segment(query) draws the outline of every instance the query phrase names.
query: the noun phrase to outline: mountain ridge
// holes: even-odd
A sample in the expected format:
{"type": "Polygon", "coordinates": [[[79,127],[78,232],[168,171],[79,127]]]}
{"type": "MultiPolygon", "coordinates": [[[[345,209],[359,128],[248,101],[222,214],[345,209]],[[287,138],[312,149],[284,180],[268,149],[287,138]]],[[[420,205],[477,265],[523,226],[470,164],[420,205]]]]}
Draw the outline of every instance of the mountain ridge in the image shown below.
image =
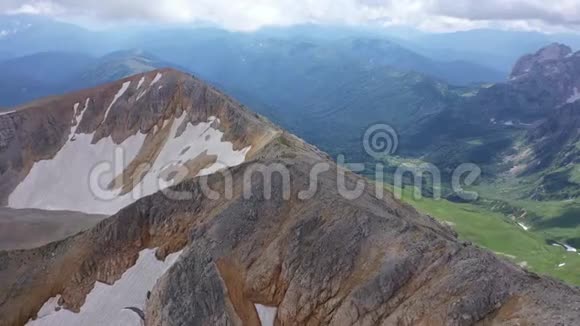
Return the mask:
{"type": "MultiPolygon", "coordinates": [[[[182,153],[181,136],[187,135],[187,143],[200,142],[210,152],[216,144],[189,136],[188,129],[198,127],[216,134],[221,142],[233,141],[235,148],[253,147],[242,160],[199,175],[199,166],[182,182],[168,186],[171,191],[192,195],[188,201],[170,197],[157,190],[131,202],[91,229],[32,250],[0,251],[0,318],[6,325],[83,324],[90,323],[138,325],[144,321],[149,325],[211,324],[216,325],[260,325],[269,316],[278,324],[344,324],[459,325],[495,323],[570,324],[580,317],[580,311],[574,309],[580,301],[580,290],[529,272],[461,240],[446,226],[395,199],[389,191],[379,198],[373,183],[334,164],[325,153],[284,131],[191,76],[171,70],[160,70],[38,103],[0,117],[0,123],[22,119],[33,110],[50,112],[45,128],[38,129],[36,140],[54,133],[66,145],[56,144],[57,154],[45,153],[44,160],[57,158],[65,145],[76,146],[88,134],[91,141],[75,150],[79,154],[111,137],[118,144],[127,144],[132,129],[150,132],[158,127],[142,148],[155,147],[152,161],[158,160],[166,147],[175,148],[174,155],[182,153]],[[356,200],[341,195],[341,184],[349,189],[360,183],[367,186],[356,200]],[[251,173],[258,166],[285,168],[269,180],[263,174],[251,173]],[[329,168],[317,176],[318,191],[302,193],[312,187],[312,171],[322,163],[329,168]],[[122,123],[130,112],[139,112],[139,118],[133,126],[122,123]],[[176,131],[174,137],[170,131],[157,142],[155,136],[167,128],[176,131]],[[216,199],[206,195],[207,186],[221,194],[216,199]],[[83,99],[90,97],[86,111],[79,111],[83,99]],[[140,86],[149,91],[139,100],[140,86]],[[224,190],[231,183],[231,196],[224,190]]],[[[0,137],[0,162],[6,162],[7,146],[16,146],[9,140],[0,137]]],[[[44,161],[34,159],[31,170],[44,161]]],[[[70,177],[75,178],[74,169],[66,169],[70,177]]],[[[6,170],[0,169],[0,178],[6,178],[6,170]]],[[[113,150],[105,147],[103,155],[113,150]]]]}

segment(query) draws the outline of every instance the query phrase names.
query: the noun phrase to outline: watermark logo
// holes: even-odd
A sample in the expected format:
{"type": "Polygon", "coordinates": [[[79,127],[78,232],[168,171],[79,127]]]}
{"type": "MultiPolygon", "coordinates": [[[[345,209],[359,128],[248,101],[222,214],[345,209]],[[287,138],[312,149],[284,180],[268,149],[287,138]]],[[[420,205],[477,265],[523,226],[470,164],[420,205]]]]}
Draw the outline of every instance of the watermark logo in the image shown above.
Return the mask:
{"type": "MultiPolygon", "coordinates": [[[[361,146],[374,161],[362,162],[347,162],[347,155],[337,155],[336,164],[324,160],[310,166],[307,183],[294,183],[289,167],[280,162],[268,164],[257,162],[246,165],[241,179],[242,195],[244,199],[251,199],[257,190],[265,200],[270,200],[275,193],[284,200],[291,200],[292,194],[296,193],[299,200],[309,200],[315,197],[321,188],[321,175],[331,173],[338,194],[348,200],[356,200],[364,194],[369,184],[362,178],[355,178],[349,173],[374,173],[374,187],[372,191],[377,198],[384,199],[387,187],[392,188],[395,198],[402,199],[406,187],[412,188],[412,197],[417,200],[427,195],[436,200],[442,199],[444,186],[450,189],[456,198],[466,201],[473,201],[479,199],[476,192],[465,190],[478,181],[482,172],[478,165],[470,163],[464,163],[455,168],[452,173],[443,174],[435,164],[414,159],[397,157],[395,154],[399,148],[399,136],[394,128],[386,124],[377,124],[369,127],[364,133],[361,146]],[[291,189],[298,184],[301,184],[302,189],[291,189]],[[389,179],[393,184],[386,184],[389,179]]],[[[130,173],[130,180],[125,180],[127,173],[126,169],[130,162],[125,162],[124,149],[120,146],[115,150],[113,162],[101,162],[93,168],[88,179],[91,192],[95,198],[101,201],[111,201],[121,196],[131,196],[135,200],[160,191],[171,200],[192,200],[194,196],[174,186],[197,175],[201,193],[209,200],[230,199],[234,197],[234,177],[226,165],[218,161],[213,165],[202,170],[193,171],[183,162],[178,160],[161,165],[157,162],[143,162],[130,173]],[[210,174],[220,175],[223,181],[219,189],[212,189],[208,180],[210,174]],[[122,188],[127,192],[121,193],[122,188]]]]}
{"type": "Polygon", "coordinates": [[[386,156],[395,154],[399,145],[399,140],[398,133],[390,126],[386,124],[376,124],[366,129],[363,139],[363,146],[367,154],[378,160],[386,156]]]}

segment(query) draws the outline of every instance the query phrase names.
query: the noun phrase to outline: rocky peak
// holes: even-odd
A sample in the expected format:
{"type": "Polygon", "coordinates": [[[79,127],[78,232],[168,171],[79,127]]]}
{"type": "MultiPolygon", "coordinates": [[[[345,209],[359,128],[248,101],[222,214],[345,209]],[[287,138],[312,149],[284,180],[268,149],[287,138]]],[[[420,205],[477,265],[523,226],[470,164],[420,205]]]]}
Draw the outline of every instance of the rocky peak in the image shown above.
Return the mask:
{"type": "Polygon", "coordinates": [[[526,75],[532,71],[535,66],[540,66],[546,63],[563,60],[572,54],[572,49],[565,45],[557,43],[553,43],[536,52],[535,54],[528,54],[521,58],[516,64],[512,72],[511,77],[512,80],[526,75]]]}
{"type": "Polygon", "coordinates": [[[536,54],[537,60],[540,62],[551,60],[556,60],[561,59],[566,57],[572,53],[572,49],[568,46],[563,44],[553,43],[539,50],[536,54]]]}
{"type": "Polygon", "coordinates": [[[573,103],[580,100],[580,52],[573,53],[571,48],[565,45],[555,43],[541,49],[534,54],[530,54],[523,57],[516,63],[507,86],[527,103],[523,107],[534,107],[539,106],[538,111],[542,119],[545,112],[549,112],[566,104],[573,103]]]}

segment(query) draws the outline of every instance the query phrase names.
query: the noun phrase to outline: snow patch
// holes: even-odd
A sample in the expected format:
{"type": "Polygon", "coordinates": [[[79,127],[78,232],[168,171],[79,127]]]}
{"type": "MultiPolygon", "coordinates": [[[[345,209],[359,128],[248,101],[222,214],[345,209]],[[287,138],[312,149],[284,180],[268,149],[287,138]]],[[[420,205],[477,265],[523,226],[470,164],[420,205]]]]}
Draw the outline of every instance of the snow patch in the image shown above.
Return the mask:
{"type": "Polygon", "coordinates": [[[144,82],[145,80],[145,76],[143,76],[139,81],[137,86],[137,90],[140,89],[140,88],[144,82]]]}
{"type": "Polygon", "coordinates": [[[151,83],[150,86],[152,86],[161,80],[161,79],[163,75],[162,73],[157,73],[155,77],[151,83]]]}
{"type": "Polygon", "coordinates": [[[118,99],[124,95],[124,94],[128,89],[131,83],[131,81],[124,82],[120,90],[118,91],[113,100],[107,109],[103,121],[104,122],[106,121],[108,116],[111,109],[118,99]]]}
{"type": "Polygon", "coordinates": [[[155,255],[156,249],[146,249],[140,252],[139,257],[135,265],[128,269],[117,282],[112,285],[96,282],[94,287],[87,297],[78,314],[65,309],[58,309],[58,297],[49,299],[41,309],[36,320],[31,320],[25,325],[34,326],[45,326],[108,325],[139,326],[143,324],[137,313],[124,309],[130,306],[144,311],[148,292],[152,290],[157,281],[178,259],[182,251],[170,255],[163,261],[158,260],[155,255]]]}
{"type": "Polygon", "coordinates": [[[560,268],[566,266],[566,263],[562,263],[557,266],[560,268]]]}
{"type": "Polygon", "coordinates": [[[531,228],[528,226],[527,226],[524,224],[520,222],[516,223],[523,229],[526,231],[527,231],[531,228]]]}
{"type": "Polygon", "coordinates": [[[147,90],[147,89],[143,91],[137,96],[136,102],[137,101],[139,101],[145,94],[146,96],[147,90]]]}
{"type": "Polygon", "coordinates": [[[579,250],[569,245],[564,243],[555,242],[551,244],[553,245],[551,246],[555,246],[561,248],[562,248],[568,252],[574,252],[575,254],[579,250]]]}
{"type": "Polygon", "coordinates": [[[514,259],[514,261],[517,257],[513,255],[506,254],[501,252],[493,252],[497,255],[499,255],[507,258],[514,259]]]}
{"type": "Polygon", "coordinates": [[[59,303],[61,297],[62,296],[58,295],[56,296],[51,298],[46,301],[37,314],[37,318],[40,319],[48,316],[52,314],[61,309],[61,307],[59,303]]]}
{"type": "Polygon", "coordinates": [[[0,116],[8,115],[12,113],[16,112],[16,110],[11,110],[13,111],[0,112],[0,116]]]}
{"type": "MultiPolygon", "coordinates": [[[[66,143],[52,159],[36,162],[27,176],[16,188],[9,197],[8,206],[12,208],[33,208],[49,210],[68,210],[99,214],[112,214],[131,203],[128,198],[119,198],[109,201],[97,199],[95,192],[89,181],[94,168],[108,164],[108,172],[100,174],[99,184],[106,188],[118,175],[113,175],[113,171],[123,171],[137,155],[145,140],[146,135],[139,133],[128,138],[121,144],[115,144],[110,137],[102,139],[97,144],[92,144],[93,134],[77,134],[66,143]],[[117,155],[122,151],[123,155],[117,155]]],[[[71,134],[77,130],[75,125],[71,129],[71,134]]]]}
{"type": "Polygon", "coordinates": [[[207,155],[214,155],[218,157],[216,163],[209,167],[200,171],[199,176],[210,174],[224,168],[238,165],[243,163],[247,154],[252,147],[248,147],[239,151],[234,151],[232,143],[222,141],[224,134],[220,131],[211,127],[216,118],[210,118],[208,122],[202,123],[195,125],[186,120],[185,112],[180,118],[174,120],[169,133],[168,140],[163,146],[161,151],[140,184],[136,186],[133,192],[133,197],[139,198],[150,195],[179,183],[182,180],[168,179],[172,172],[180,172],[183,165],[189,161],[194,159],[203,153],[207,151],[207,155]],[[181,134],[178,133],[185,123],[185,128],[181,134]],[[189,148],[184,152],[184,148],[189,148]]]}
{"type": "Polygon", "coordinates": [[[91,98],[87,98],[85,102],[84,108],[82,110],[79,115],[78,111],[77,111],[80,104],[80,103],[75,104],[75,115],[73,118],[73,123],[74,127],[71,131],[71,135],[70,136],[69,141],[75,141],[76,139],[75,135],[78,128],[81,122],[88,107],[91,98]]]}
{"type": "Polygon", "coordinates": [[[567,100],[567,103],[573,103],[579,100],[580,100],[580,91],[575,86],[573,95],[567,100]]]}
{"type": "MultiPolygon", "coordinates": [[[[198,172],[199,176],[214,173],[221,169],[238,165],[243,163],[252,146],[239,150],[234,150],[234,144],[222,140],[225,134],[211,126],[220,120],[212,116],[207,122],[194,125],[187,120],[185,112],[180,118],[163,121],[165,126],[171,124],[169,134],[158,155],[150,164],[139,184],[127,193],[121,194],[123,185],[110,186],[136,158],[144,144],[147,135],[139,132],[125,140],[122,144],[115,144],[110,136],[92,145],[93,135],[76,134],[76,125],[71,127],[71,138],[52,159],[36,162],[28,175],[16,188],[9,197],[8,206],[12,208],[34,208],[48,210],[66,210],[100,214],[113,214],[141,198],[177,184],[183,180],[179,176],[190,176],[184,165],[204,153],[217,158],[216,163],[198,172]]],[[[90,102],[88,98],[81,117],[90,102]]]]}
{"type": "Polygon", "coordinates": [[[145,90],[141,92],[137,97],[136,101],[139,101],[147,92],[147,90],[145,90]]]}
{"type": "Polygon", "coordinates": [[[259,304],[255,304],[255,307],[259,317],[261,324],[261,326],[273,326],[276,316],[277,312],[277,308],[275,307],[269,307],[259,304]]]}
{"type": "Polygon", "coordinates": [[[565,248],[567,252],[573,252],[575,253],[579,251],[575,248],[566,244],[563,244],[563,245],[565,248]]]}
{"type": "Polygon", "coordinates": [[[80,103],[78,102],[74,104],[73,109],[74,113],[73,120],[75,119],[78,113],[78,109],[80,105],[80,103]]]}

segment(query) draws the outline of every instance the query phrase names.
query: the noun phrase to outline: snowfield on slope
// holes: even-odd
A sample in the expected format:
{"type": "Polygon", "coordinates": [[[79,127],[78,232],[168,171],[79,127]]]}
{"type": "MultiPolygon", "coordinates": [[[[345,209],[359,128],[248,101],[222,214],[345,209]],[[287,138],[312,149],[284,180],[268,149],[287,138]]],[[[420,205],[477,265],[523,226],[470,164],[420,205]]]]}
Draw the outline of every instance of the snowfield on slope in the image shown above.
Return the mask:
{"type": "Polygon", "coordinates": [[[259,304],[255,304],[255,307],[259,317],[261,324],[261,326],[274,326],[274,322],[276,317],[277,312],[277,308],[275,307],[270,307],[259,304]]]}
{"type": "Polygon", "coordinates": [[[232,143],[222,141],[224,134],[211,126],[217,119],[214,117],[210,117],[208,122],[202,123],[195,126],[188,122],[186,128],[181,135],[178,131],[183,124],[186,118],[185,113],[181,117],[173,121],[168,140],[163,147],[156,159],[152,164],[151,168],[140,183],[133,189],[132,193],[127,194],[123,197],[129,197],[140,198],[151,195],[159,191],[177,184],[179,180],[172,180],[166,181],[164,176],[180,170],[179,168],[189,161],[194,159],[205,152],[209,155],[214,155],[218,158],[215,164],[199,172],[198,176],[207,175],[215,172],[222,168],[235,166],[243,163],[251,147],[248,147],[239,151],[235,151],[232,143]]]}
{"type": "Polygon", "coordinates": [[[129,88],[131,81],[124,82],[120,90],[118,91],[113,100],[108,107],[105,113],[105,118],[104,116],[103,122],[106,122],[110,111],[114,105],[118,100],[118,99],[122,97],[129,88]]]}
{"type": "MultiPolygon", "coordinates": [[[[92,144],[93,134],[76,134],[76,127],[81,120],[89,102],[88,98],[77,122],[72,126],[70,139],[60,150],[53,159],[36,162],[28,175],[9,196],[8,208],[32,208],[50,210],[66,210],[97,214],[111,215],[139,199],[176,184],[174,180],[165,180],[167,174],[204,153],[218,157],[216,163],[200,172],[199,176],[213,173],[224,167],[236,166],[244,162],[250,147],[238,151],[234,150],[232,143],[222,141],[224,134],[211,126],[220,122],[214,117],[210,117],[209,121],[194,125],[188,122],[181,134],[179,129],[185,124],[186,116],[185,112],[180,118],[164,121],[172,124],[169,136],[154,162],[148,162],[152,166],[141,181],[131,192],[121,195],[121,186],[111,190],[109,186],[136,159],[145,142],[147,135],[139,133],[128,138],[121,144],[115,144],[110,137],[102,139],[97,144],[92,144]]],[[[75,112],[78,107],[75,103],[75,112]]]]}
{"type": "Polygon", "coordinates": [[[11,111],[0,112],[0,116],[8,115],[17,111],[13,110],[11,111]]]}
{"type": "Polygon", "coordinates": [[[134,308],[144,311],[148,292],[152,290],[157,281],[177,260],[182,252],[178,252],[170,255],[163,261],[159,261],[155,255],[156,249],[147,249],[140,252],[139,257],[135,265],[128,269],[117,282],[112,285],[96,282],[94,288],[87,296],[84,304],[78,313],[63,309],[58,304],[59,296],[49,299],[43,306],[39,312],[36,320],[31,320],[25,325],[30,326],[73,326],[84,325],[107,326],[142,326],[142,320],[137,313],[126,308],[134,308]]]}
{"type": "MultiPolygon", "coordinates": [[[[97,200],[88,180],[94,168],[102,162],[120,163],[118,155],[123,151],[124,161],[123,170],[136,157],[145,140],[146,135],[139,133],[126,139],[122,144],[116,145],[110,137],[102,139],[97,144],[92,144],[93,134],[75,134],[77,126],[72,126],[69,139],[53,159],[36,162],[27,176],[9,196],[8,207],[17,209],[26,208],[32,208],[50,210],[64,210],[103,214],[112,214],[129,203],[119,200],[109,201],[97,200]]],[[[100,185],[108,185],[116,177],[112,173],[108,175],[101,175],[100,185]]]]}

